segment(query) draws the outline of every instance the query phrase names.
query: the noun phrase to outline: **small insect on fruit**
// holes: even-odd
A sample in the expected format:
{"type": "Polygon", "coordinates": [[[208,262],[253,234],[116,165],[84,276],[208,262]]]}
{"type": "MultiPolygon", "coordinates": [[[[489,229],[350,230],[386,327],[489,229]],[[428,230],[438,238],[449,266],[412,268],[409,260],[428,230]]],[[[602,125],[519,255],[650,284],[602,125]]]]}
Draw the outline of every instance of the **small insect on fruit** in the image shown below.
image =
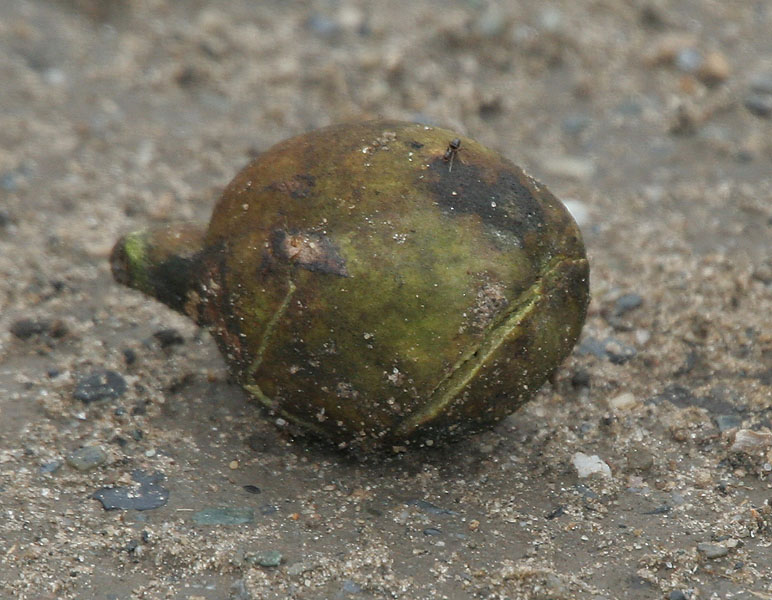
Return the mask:
{"type": "Polygon", "coordinates": [[[447,162],[449,161],[449,167],[448,172],[452,172],[453,161],[459,150],[461,145],[461,140],[458,138],[453,138],[449,143],[447,148],[443,156],[443,160],[447,162]]]}
{"type": "Polygon", "coordinates": [[[580,233],[568,210],[545,188],[501,155],[468,138],[463,138],[463,167],[451,176],[449,167],[461,147],[462,138],[445,129],[395,121],[374,121],[330,127],[284,141],[256,158],[233,179],[216,204],[208,227],[177,225],[130,234],[116,244],[111,260],[115,280],[151,295],[209,329],[237,382],[278,421],[341,445],[368,448],[434,442],[491,427],[530,399],[571,351],[584,322],[588,299],[589,270],[580,233]]]}

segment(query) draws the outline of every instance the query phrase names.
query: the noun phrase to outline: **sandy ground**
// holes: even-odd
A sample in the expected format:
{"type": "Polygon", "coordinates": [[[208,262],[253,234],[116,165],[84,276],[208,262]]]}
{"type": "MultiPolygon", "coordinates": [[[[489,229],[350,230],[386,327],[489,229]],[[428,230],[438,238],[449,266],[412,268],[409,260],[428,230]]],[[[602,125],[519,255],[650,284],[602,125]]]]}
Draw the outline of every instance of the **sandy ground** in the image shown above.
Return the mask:
{"type": "Polygon", "coordinates": [[[15,0],[0,3],[0,561],[0,597],[26,599],[423,598],[689,598],[772,598],[772,243],[772,4],[763,2],[561,0],[494,3],[480,1],[288,2],[133,0],[15,0]],[[447,125],[499,150],[540,179],[570,205],[582,226],[591,262],[593,299],[580,346],[534,401],[494,429],[453,446],[363,460],[285,437],[229,379],[209,335],[160,305],[112,282],[106,258],[121,233],[174,219],[206,220],[217,193],[250,157],[293,134],[343,120],[379,116],[447,125]],[[108,486],[143,494],[138,478],[168,500],[155,510],[106,510],[91,494],[108,486]],[[234,508],[248,523],[201,525],[201,509],[234,508]],[[100,392],[90,375],[114,371],[113,397],[88,403],[79,398],[100,392]],[[581,478],[575,464],[580,453],[598,458],[599,473],[581,478]]]}

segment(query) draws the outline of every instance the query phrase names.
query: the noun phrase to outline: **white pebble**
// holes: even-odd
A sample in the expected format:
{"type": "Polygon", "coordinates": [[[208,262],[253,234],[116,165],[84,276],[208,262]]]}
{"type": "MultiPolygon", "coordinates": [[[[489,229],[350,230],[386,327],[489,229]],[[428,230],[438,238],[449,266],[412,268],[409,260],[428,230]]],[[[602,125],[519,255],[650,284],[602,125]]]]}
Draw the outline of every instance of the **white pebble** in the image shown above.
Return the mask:
{"type": "Polygon", "coordinates": [[[630,392],[626,392],[608,400],[609,407],[613,410],[620,411],[629,410],[637,406],[638,402],[634,394],[630,392]]]}
{"type": "Polygon", "coordinates": [[[595,455],[590,456],[578,451],[572,458],[573,464],[580,478],[585,478],[597,473],[605,477],[611,477],[611,471],[609,466],[599,456],[595,455]]]}

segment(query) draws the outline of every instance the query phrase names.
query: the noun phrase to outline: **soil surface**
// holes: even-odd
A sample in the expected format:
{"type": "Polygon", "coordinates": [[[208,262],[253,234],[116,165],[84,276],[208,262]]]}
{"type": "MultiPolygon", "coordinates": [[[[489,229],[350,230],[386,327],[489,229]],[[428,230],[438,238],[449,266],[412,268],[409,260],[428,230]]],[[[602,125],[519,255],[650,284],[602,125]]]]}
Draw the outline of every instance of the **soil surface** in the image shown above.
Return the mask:
{"type": "Polygon", "coordinates": [[[768,2],[647,1],[331,1],[14,0],[0,3],[0,588],[1,598],[33,599],[614,598],[647,599],[772,598],[772,5],[768,2]],[[443,448],[415,448],[383,457],[352,456],[288,435],[231,381],[209,335],[169,309],[113,282],[107,260],[114,241],[126,232],[175,220],[206,220],[219,191],[249,159],[286,137],[335,122],[380,116],[447,126],[497,149],[549,186],[571,209],[582,229],[590,258],[593,300],[579,346],[534,401],[490,431],[443,448]]]}

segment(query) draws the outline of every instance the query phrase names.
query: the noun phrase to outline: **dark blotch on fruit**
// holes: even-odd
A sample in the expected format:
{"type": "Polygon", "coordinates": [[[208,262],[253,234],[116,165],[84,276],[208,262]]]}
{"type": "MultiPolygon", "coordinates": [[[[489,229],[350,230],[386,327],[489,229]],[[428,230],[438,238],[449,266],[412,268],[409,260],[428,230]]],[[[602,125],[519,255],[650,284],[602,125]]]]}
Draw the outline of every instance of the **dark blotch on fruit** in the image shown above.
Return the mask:
{"type": "Polygon", "coordinates": [[[431,169],[439,176],[434,180],[433,190],[439,199],[440,206],[447,210],[449,214],[477,214],[490,227],[509,231],[522,239],[530,232],[537,231],[545,226],[543,212],[540,204],[531,191],[523,185],[518,177],[510,172],[503,172],[491,185],[485,182],[483,173],[475,165],[463,163],[463,157],[456,157],[451,172],[444,159],[432,162],[431,169]]]}

